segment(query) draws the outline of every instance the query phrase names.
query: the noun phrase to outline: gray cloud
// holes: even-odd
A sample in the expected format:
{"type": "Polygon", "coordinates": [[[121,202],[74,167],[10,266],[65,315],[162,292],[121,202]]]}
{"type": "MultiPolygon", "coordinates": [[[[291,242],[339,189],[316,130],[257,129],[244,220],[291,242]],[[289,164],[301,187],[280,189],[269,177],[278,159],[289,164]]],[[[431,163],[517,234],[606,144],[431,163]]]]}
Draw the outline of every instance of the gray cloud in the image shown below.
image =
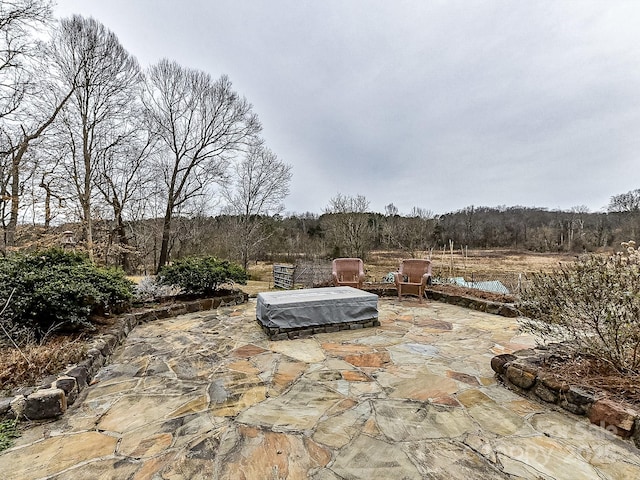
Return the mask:
{"type": "Polygon", "coordinates": [[[270,148],[294,168],[291,194],[286,203],[288,211],[320,213],[336,193],[365,195],[377,212],[392,202],[405,214],[415,205],[440,214],[470,205],[519,205],[558,208],[586,205],[595,211],[606,205],[610,196],[636,188],[640,131],[640,3],[633,1],[467,1],[425,2],[418,0],[394,2],[354,0],[239,2],[234,0],[173,2],[152,0],[87,2],[80,0],[58,0],[57,15],[76,13],[97,18],[115,32],[126,48],[146,66],[165,56],[215,75],[228,74],[239,92],[252,102],[263,123],[265,138],[270,148]]]}

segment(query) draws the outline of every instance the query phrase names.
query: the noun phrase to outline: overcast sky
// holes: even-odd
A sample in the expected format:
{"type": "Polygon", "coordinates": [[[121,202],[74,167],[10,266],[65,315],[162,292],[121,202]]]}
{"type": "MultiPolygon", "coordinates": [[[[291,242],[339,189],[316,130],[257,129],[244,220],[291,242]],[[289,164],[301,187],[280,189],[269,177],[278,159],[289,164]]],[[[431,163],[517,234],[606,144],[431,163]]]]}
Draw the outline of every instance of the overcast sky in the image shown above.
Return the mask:
{"type": "Polygon", "coordinates": [[[56,17],[66,17],[74,13],[94,17],[116,33],[124,47],[146,67],[165,57],[211,74],[215,78],[227,73],[237,91],[252,103],[261,120],[267,146],[293,168],[291,192],[285,203],[287,212],[322,212],[335,195],[365,195],[372,211],[381,211],[392,202],[404,214],[416,206],[440,214],[471,206],[521,206],[563,209],[584,205],[594,212],[606,206],[611,196],[640,188],[640,1],[602,0],[597,1],[359,0],[57,0],[56,17]]]}

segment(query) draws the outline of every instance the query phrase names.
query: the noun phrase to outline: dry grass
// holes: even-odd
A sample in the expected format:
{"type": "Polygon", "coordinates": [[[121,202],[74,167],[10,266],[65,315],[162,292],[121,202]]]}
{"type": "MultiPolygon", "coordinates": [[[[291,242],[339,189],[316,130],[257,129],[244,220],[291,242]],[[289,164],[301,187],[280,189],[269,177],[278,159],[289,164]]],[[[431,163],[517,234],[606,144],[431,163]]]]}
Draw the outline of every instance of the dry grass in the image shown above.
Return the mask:
{"type": "MultiPolygon", "coordinates": [[[[552,253],[539,253],[504,249],[470,250],[462,251],[458,249],[452,252],[448,251],[416,252],[416,258],[431,258],[433,272],[436,277],[463,277],[468,280],[475,278],[476,280],[514,278],[521,274],[526,275],[531,273],[548,272],[562,263],[573,262],[576,258],[574,254],[552,253]]],[[[381,282],[383,277],[389,273],[396,271],[401,260],[409,257],[406,253],[398,251],[372,251],[365,262],[366,281],[374,283],[381,282]]],[[[252,280],[264,282],[268,290],[272,285],[272,263],[264,262],[258,262],[247,269],[252,280]]],[[[326,259],[327,265],[331,262],[326,259]]]]}
{"type": "Polygon", "coordinates": [[[273,289],[273,281],[261,281],[249,280],[246,285],[242,285],[238,286],[239,289],[247,293],[251,296],[254,296],[261,292],[265,292],[273,289]]]}
{"type": "Polygon", "coordinates": [[[248,267],[247,271],[251,280],[256,281],[262,281],[267,282],[272,281],[273,263],[269,262],[257,262],[248,267]]]}
{"type": "Polygon", "coordinates": [[[77,363],[84,358],[86,351],[86,343],[83,336],[63,336],[53,337],[43,345],[35,344],[26,345],[19,350],[11,346],[3,346],[0,356],[0,377],[1,393],[6,393],[17,387],[38,385],[46,376],[59,374],[69,365],[77,363]]]}
{"type": "Polygon", "coordinates": [[[509,250],[471,250],[463,252],[454,250],[453,256],[450,252],[434,252],[432,258],[435,270],[443,276],[467,276],[471,274],[500,276],[502,274],[525,274],[544,271],[550,271],[561,263],[572,262],[576,259],[575,255],[569,254],[538,253],[509,250]]]}

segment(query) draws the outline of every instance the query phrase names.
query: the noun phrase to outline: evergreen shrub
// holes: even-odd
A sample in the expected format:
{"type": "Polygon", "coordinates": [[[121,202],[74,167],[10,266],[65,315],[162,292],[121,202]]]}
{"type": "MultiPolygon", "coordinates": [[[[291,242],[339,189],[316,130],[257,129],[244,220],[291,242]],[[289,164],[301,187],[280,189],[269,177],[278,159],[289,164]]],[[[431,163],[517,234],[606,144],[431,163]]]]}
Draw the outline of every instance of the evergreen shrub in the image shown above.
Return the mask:
{"type": "Polygon", "coordinates": [[[212,256],[188,257],[176,261],[170,265],[164,267],[159,271],[158,276],[160,283],[180,288],[185,294],[200,295],[214,295],[223,284],[231,284],[235,283],[246,284],[248,276],[245,270],[238,265],[225,260],[220,260],[212,256]]]}
{"type": "Polygon", "coordinates": [[[121,270],[97,267],[83,254],[54,249],[25,254],[16,254],[0,259],[0,283],[3,287],[0,291],[0,310],[6,305],[1,321],[5,329],[19,336],[30,335],[38,339],[54,331],[76,331],[91,324],[90,315],[116,312],[124,308],[132,296],[132,282],[126,278],[121,270]]]}

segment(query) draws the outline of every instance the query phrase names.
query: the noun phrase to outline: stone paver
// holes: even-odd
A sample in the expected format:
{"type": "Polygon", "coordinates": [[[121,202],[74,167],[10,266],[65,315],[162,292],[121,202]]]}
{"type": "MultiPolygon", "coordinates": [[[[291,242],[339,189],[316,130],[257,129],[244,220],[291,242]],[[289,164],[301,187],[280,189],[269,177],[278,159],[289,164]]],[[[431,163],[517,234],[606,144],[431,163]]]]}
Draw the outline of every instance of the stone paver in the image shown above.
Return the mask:
{"type": "Polygon", "coordinates": [[[381,327],[321,334],[299,340],[269,341],[255,320],[255,299],[244,305],[194,313],[137,326],[113,358],[61,419],[28,429],[12,449],[0,454],[0,479],[270,479],[358,480],[383,479],[640,479],[640,451],[630,443],[590,424],[587,420],[519,396],[497,384],[490,366],[492,356],[534,345],[531,338],[518,335],[515,320],[434,302],[420,304],[415,300],[380,299],[379,304],[381,327]]]}

